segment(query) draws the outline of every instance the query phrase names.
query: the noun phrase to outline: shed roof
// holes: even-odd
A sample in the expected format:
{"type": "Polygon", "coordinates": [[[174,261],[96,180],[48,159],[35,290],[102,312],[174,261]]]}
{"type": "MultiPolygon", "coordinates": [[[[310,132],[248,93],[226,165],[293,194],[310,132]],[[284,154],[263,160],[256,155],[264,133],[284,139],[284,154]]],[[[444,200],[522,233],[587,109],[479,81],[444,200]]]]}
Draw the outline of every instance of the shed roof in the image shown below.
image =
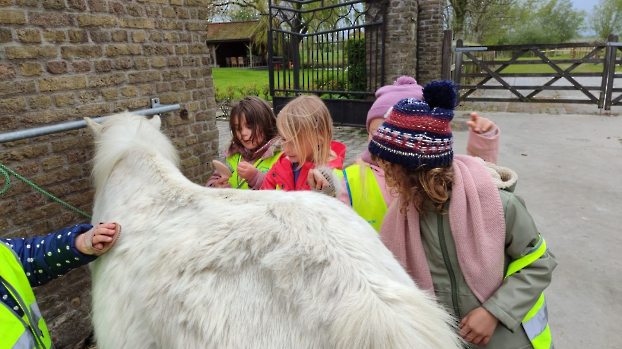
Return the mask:
{"type": "Polygon", "coordinates": [[[259,24],[258,20],[253,21],[230,22],[216,23],[209,23],[207,26],[207,42],[245,41],[250,41],[259,24]]]}

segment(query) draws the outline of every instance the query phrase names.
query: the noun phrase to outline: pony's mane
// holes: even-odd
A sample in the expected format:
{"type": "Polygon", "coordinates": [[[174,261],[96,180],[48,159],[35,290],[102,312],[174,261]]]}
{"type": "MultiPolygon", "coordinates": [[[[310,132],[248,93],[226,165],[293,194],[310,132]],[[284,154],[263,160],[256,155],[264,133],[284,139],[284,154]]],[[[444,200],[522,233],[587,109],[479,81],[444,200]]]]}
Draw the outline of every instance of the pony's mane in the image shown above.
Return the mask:
{"type": "Polygon", "coordinates": [[[95,143],[97,150],[93,160],[93,169],[92,174],[96,192],[104,186],[114,167],[120,160],[132,153],[140,152],[158,155],[171,162],[177,167],[179,166],[179,158],[178,153],[168,137],[163,134],[153,122],[140,115],[125,112],[111,116],[102,123],[103,128],[100,135],[96,137],[95,143]]]}

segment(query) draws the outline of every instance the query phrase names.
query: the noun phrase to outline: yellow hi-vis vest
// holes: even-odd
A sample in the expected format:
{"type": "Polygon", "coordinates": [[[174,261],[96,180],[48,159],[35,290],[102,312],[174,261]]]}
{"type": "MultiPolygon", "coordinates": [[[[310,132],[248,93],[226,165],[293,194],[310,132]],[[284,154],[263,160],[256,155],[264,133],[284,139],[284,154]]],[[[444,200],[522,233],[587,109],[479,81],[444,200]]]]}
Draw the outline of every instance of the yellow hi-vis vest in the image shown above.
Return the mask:
{"type": "MultiPolygon", "coordinates": [[[[226,159],[226,162],[230,165],[233,170],[232,175],[229,179],[229,182],[232,186],[232,188],[247,189],[249,188],[247,182],[242,178],[238,176],[237,169],[238,164],[242,161],[242,156],[239,152],[226,159]]],[[[255,168],[263,173],[267,173],[280,157],[283,152],[277,152],[272,156],[265,159],[261,159],[257,160],[254,164],[255,168]]]]}
{"type": "Polygon", "coordinates": [[[381,190],[370,166],[367,166],[355,164],[343,170],[343,175],[350,199],[351,205],[355,212],[365,219],[379,232],[381,227],[384,216],[388,209],[381,190]]]}
{"type": "MultiPolygon", "coordinates": [[[[553,344],[548,321],[548,316],[547,307],[543,292],[534,306],[530,310],[522,321],[522,326],[531,342],[534,349],[546,349],[553,348],[553,344]]],[[[537,244],[528,254],[510,263],[505,278],[521,270],[544,255],[548,250],[544,239],[541,235],[537,244]]]]}
{"type": "Polygon", "coordinates": [[[0,244],[0,281],[17,302],[24,314],[21,318],[14,310],[8,307],[5,303],[0,301],[0,349],[31,349],[35,348],[47,349],[54,348],[46,325],[43,319],[30,284],[25,274],[19,259],[13,250],[1,243],[0,244]]]}

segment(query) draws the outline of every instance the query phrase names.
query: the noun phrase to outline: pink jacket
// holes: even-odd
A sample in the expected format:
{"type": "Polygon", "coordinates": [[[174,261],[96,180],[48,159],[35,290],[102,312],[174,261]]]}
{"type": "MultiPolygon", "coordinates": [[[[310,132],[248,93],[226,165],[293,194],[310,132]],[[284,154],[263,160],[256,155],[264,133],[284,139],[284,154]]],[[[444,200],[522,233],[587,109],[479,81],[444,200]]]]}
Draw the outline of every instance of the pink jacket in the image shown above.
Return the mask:
{"type": "MultiPolygon", "coordinates": [[[[483,134],[478,134],[470,130],[469,133],[467,147],[467,154],[473,156],[477,156],[491,163],[497,163],[499,144],[500,129],[497,127],[496,129],[483,134]]],[[[388,208],[395,197],[391,193],[390,189],[386,184],[384,172],[382,170],[376,163],[364,163],[371,167],[377,182],[387,205],[388,208]]],[[[338,195],[338,199],[348,205],[351,205],[348,191],[346,187],[345,179],[343,179],[341,184],[343,189],[338,195]]]]}

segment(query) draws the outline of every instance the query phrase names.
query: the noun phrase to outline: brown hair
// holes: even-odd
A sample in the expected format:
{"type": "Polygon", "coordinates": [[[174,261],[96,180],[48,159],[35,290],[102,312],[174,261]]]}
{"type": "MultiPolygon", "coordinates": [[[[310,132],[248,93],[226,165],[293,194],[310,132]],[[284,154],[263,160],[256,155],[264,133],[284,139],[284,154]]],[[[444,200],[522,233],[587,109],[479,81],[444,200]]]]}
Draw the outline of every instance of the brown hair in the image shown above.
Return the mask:
{"type": "MultiPolygon", "coordinates": [[[[310,95],[302,95],[289,102],[280,112],[277,119],[277,126],[280,133],[292,142],[297,153],[302,156],[301,152],[305,149],[305,144],[311,144],[313,147],[313,162],[318,166],[328,163],[331,151],[330,147],[333,135],[333,121],[327,108],[321,99],[316,96],[310,95]]],[[[298,166],[302,166],[305,162],[301,162],[298,166]]]]}
{"type": "Polygon", "coordinates": [[[253,131],[251,137],[252,141],[256,142],[260,136],[264,137],[263,143],[258,145],[258,148],[278,135],[276,124],[276,118],[271,108],[267,102],[260,98],[255,96],[247,96],[236,103],[231,109],[229,119],[230,129],[232,133],[231,145],[229,147],[230,152],[234,152],[234,146],[243,147],[242,142],[237,138],[235,120],[238,119],[238,128],[241,122],[242,115],[249,128],[253,131]]]}
{"type": "Polygon", "coordinates": [[[385,172],[385,179],[388,186],[399,195],[402,205],[400,209],[401,213],[405,215],[411,202],[422,218],[425,214],[425,207],[426,203],[432,204],[433,208],[436,213],[444,213],[443,208],[443,204],[449,200],[451,187],[454,178],[453,167],[435,168],[422,167],[413,170],[405,168],[398,164],[391,163],[374,156],[373,158],[385,172]]]}

